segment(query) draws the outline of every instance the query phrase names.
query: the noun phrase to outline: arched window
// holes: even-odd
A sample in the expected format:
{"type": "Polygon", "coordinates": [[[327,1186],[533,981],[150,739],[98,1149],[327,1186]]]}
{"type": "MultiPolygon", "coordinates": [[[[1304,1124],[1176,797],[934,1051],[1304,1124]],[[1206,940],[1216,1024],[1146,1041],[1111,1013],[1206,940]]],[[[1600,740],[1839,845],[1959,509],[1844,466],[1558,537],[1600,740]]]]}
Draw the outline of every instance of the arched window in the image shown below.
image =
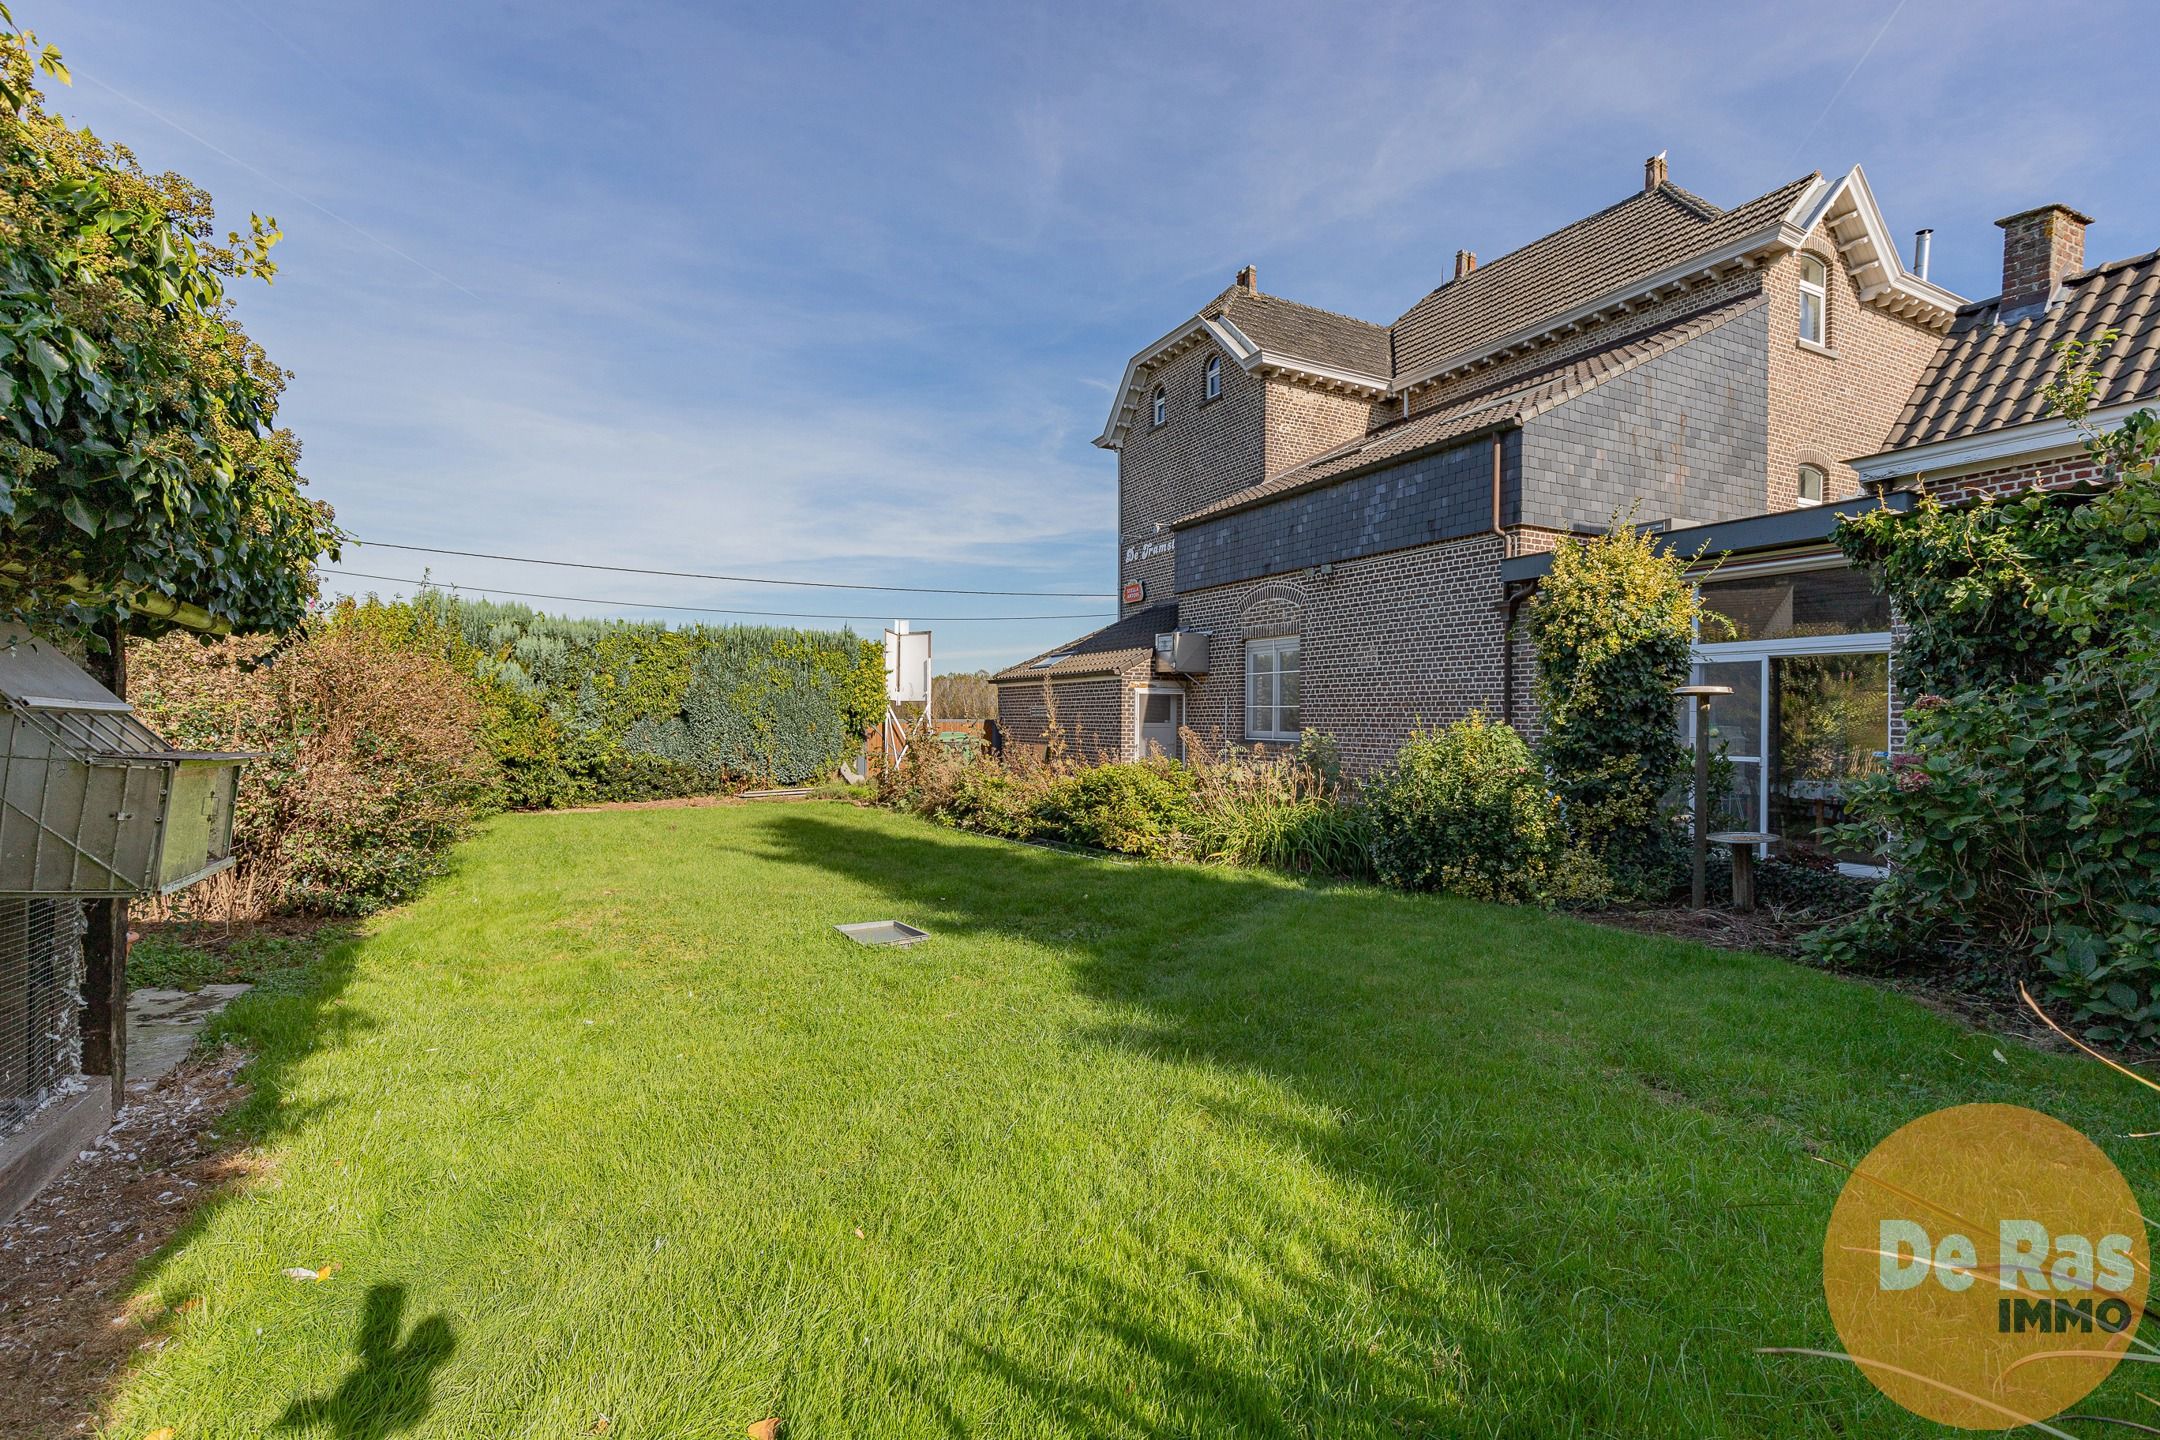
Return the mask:
{"type": "Polygon", "coordinates": [[[1205,398],[1210,399],[1218,398],[1222,391],[1222,376],[1220,355],[1213,355],[1206,361],[1204,387],[1205,398]]]}
{"type": "Polygon", "coordinates": [[[1823,260],[1811,255],[1802,255],[1799,270],[1799,337],[1803,341],[1819,345],[1826,344],[1827,270],[1823,260]]]}
{"type": "Polygon", "coordinates": [[[1153,391],[1152,404],[1152,424],[1159,427],[1165,423],[1166,417],[1166,393],[1163,387],[1159,386],[1153,391]]]}
{"type": "Polygon", "coordinates": [[[1826,475],[1821,468],[1807,463],[1798,467],[1796,496],[1798,504],[1806,506],[1820,505],[1825,499],[1826,475]]]}

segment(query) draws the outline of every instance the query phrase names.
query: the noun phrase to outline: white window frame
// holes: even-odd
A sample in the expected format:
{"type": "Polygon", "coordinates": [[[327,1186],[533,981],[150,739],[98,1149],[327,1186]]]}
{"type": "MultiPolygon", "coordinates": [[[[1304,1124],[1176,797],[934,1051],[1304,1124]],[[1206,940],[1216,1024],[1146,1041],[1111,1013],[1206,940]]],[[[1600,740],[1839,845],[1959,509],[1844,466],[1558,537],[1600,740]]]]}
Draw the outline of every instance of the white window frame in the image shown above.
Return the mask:
{"type": "Polygon", "coordinates": [[[1824,467],[1810,463],[1801,463],[1795,471],[1796,485],[1795,502],[1797,506],[1809,507],[1818,506],[1826,502],[1829,482],[1829,475],[1824,467]],[[1820,493],[1812,499],[1801,492],[1801,480],[1810,471],[1820,479],[1820,493]]]}
{"type": "Polygon", "coordinates": [[[1281,742],[1296,743],[1301,737],[1303,702],[1301,634],[1248,639],[1245,646],[1244,691],[1245,738],[1250,741],[1281,742]],[[1254,724],[1259,708],[1269,710],[1272,719],[1279,721],[1281,714],[1280,660],[1285,650],[1297,654],[1300,660],[1299,730],[1259,729],[1254,724]],[[1266,707],[1256,707],[1254,684],[1254,656],[1263,652],[1273,654],[1276,664],[1270,673],[1273,678],[1273,693],[1266,707]]]}
{"type": "Polygon", "coordinates": [[[1158,385],[1153,392],[1151,406],[1152,426],[1159,427],[1166,423],[1167,398],[1165,387],[1158,385]]]}
{"type": "Polygon", "coordinates": [[[1217,354],[1209,357],[1204,368],[1204,397],[1210,400],[1219,398],[1222,392],[1222,373],[1221,356],[1217,354]]]}
{"type": "MultiPolygon", "coordinates": [[[[1758,690],[1767,710],[1771,658],[1790,656],[1884,653],[1890,656],[1893,669],[1891,696],[1886,702],[1886,724],[1895,717],[1895,652],[1891,631],[1831,636],[1811,636],[1702,643],[1699,639],[1691,648],[1691,680],[1694,665],[1755,662],[1759,665],[1758,690]]],[[[1843,560],[1831,558],[1771,563],[1745,568],[1739,576],[1723,569],[1694,582],[1698,584],[1719,580],[1848,568],[1843,560]]],[[[1770,783],[1766,773],[1758,786],[1758,812],[1754,819],[1755,828],[1767,832],[1769,825],[1770,783]]],[[[1839,861],[1839,872],[1854,876],[1879,877],[1887,872],[1881,867],[1839,861]]],[[[1697,716],[1695,705],[1684,706],[1683,740],[1692,752],[1697,716]]],[[[1757,714],[1758,741],[1767,745],[1766,713],[1757,714]]],[[[1730,757],[1764,766],[1767,755],[1730,757]]],[[[1756,846],[1759,855],[1767,853],[1768,846],[1756,846]]]]}
{"type": "Polygon", "coordinates": [[[1818,256],[1803,254],[1800,261],[1798,287],[1802,300],[1799,310],[1800,341],[1804,344],[1826,349],[1828,345],[1828,265],[1818,256]],[[1808,297],[1813,297],[1816,334],[1807,333],[1808,297]],[[1822,279],[1814,282],[1808,279],[1810,265],[1821,271],[1822,279]]]}
{"type": "MultiPolygon", "coordinates": [[[[1175,685],[1143,684],[1135,687],[1133,708],[1134,724],[1130,752],[1134,761],[1148,758],[1144,741],[1146,700],[1150,695],[1172,695],[1178,699],[1180,708],[1180,729],[1184,728],[1185,719],[1186,693],[1183,688],[1175,685]]],[[[1182,740],[1180,736],[1177,751],[1170,754],[1170,758],[1182,759],[1182,740]]]]}

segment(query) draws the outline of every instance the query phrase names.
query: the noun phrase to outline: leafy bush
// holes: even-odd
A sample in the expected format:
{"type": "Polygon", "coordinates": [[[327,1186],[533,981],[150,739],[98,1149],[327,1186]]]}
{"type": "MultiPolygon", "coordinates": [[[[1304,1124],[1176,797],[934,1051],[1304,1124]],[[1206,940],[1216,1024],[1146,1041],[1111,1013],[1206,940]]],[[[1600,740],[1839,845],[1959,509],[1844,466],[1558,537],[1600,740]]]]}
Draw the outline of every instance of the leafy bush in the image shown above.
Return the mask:
{"type": "Polygon", "coordinates": [[[226,286],[241,277],[271,278],[276,225],[259,217],[221,244],[212,197],[177,173],[147,173],[131,153],[46,110],[33,82],[33,56],[11,24],[0,22],[0,353],[0,609],[49,630],[140,619],[153,624],[178,612],[283,632],[299,625],[316,590],[312,563],[340,540],[328,507],[303,495],[297,438],[276,423],[285,374],[242,329],[226,286]]]}
{"type": "Polygon", "coordinates": [[[1190,772],[1178,761],[1161,759],[1105,764],[1082,769],[1051,784],[1034,806],[1033,817],[1038,831],[1081,845],[1160,859],[1180,858],[1190,854],[1195,823],[1194,785],[1190,772]]]}
{"type": "Polygon", "coordinates": [[[1688,847],[1670,807],[1689,771],[1690,759],[1676,736],[1674,690],[1687,681],[1700,600],[1686,574],[1689,558],[1659,549],[1656,537],[1617,523],[1608,535],[1581,540],[1563,538],[1528,613],[1539,665],[1536,690],[1545,723],[1540,755],[1561,800],[1569,833],[1590,858],[1605,866],[1623,898],[1660,899],[1672,892],[1688,862],[1688,847]]]}
{"type": "Polygon", "coordinates": [[[1317,739],[1290,757],[1234,751],[1222,760],[1207,755],[1196,737],[1187,736],[1188,762],[1153,760],[1082,767],[1042,763],[1014,765],[921,743],[911,748],[906,762],[880,775],[879,801],[949,825],[1017,839],[1053,839],[1160,859],[1191,859],[1354,878],[1371,873],[1364,815],[1335,794],[1330,744],[1317,739]]]}
{"type": "Polygon", "coordinates": [[[1548,789],[1527,745],[1512,728],[1475,716],[1442,729],[1417,731],[1403,745],[1391,767],[1368,782],[1362,796],[1371,822],[1373,867],[1385,883],[1412,890],[1442,889],[1479,898],[1516,902],[1540,898],[1548,872],[1564,841],[1557,801],[1548,789]]]}
{"type": "Polygon", "coordinates": [[[183,635],[138,644],[130,651],[131,696],[149,724],[172,743],[194,748],[255,750],[264,757],[244,769],[235,816],[236,879],[208,895],[226,897],[228,914],[252,915],[274,910],[359,915],[402,901],[446,866],[449,849],[499,798],[494,769],[482,738],[482,711],[468,679],[438,657],[403,647],[345,607],[308,625],[295,642],[278,646],[263,638],[204,643],[183,635]]]}
{"type": "MultiPolygon", "coordinates": [[[[2112,434],[2090,436],[2089,447],[2118,480],[2103,496],[2051,495],[1949,511],[1926,501],[1907,515],[1878,510],[1840,525],[1840,545],[1892,595],[1911,636],[1901,644],[1898,672],[1908,720],[1907,754],[1850,788],[1845,843],[1882,845],[1892,870],[1863,917],[1820,938],[1821,954],[1843,964],[1972,966],[1987,953],[2040,969],[2091,1035],[2109,1041],[2148,1041],[2160,1030],[2160,722],[2160,600],[2151,583],[2160,566],[2160,418],[2146,411],[2112,434]]],[[[2056,394],[2061,411],[2079,419],[2084,349],[2072,346],[2056,394]]]]}
{"type": "Polygon", "coordinates": [[[472,674],[482,688],[486,739],[504,774],[505,800],[518,809],[705,793],[738,781],[794,784],[825,776],[858,746],[884,710],[883,659],[879,646],[849,634],[748,627],[668,627],[660,624],[550,617],[519,605],[472,601],[427,591],[410,602],[370,603],[384,629],[472,674]]]}

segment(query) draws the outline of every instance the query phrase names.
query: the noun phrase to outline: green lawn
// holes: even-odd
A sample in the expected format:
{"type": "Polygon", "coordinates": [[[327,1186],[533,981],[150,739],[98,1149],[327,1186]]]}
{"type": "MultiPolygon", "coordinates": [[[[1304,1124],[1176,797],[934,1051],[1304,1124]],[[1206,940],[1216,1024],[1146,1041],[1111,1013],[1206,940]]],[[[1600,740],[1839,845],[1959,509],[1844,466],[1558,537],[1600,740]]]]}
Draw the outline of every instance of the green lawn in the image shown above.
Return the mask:
{"type": "Polygon", "coordinates": [[[1786,964],[1613,932],[1530,911],[1027,850],[837,803],[507,817],[465,850],[457,875],[331,953],[316,987],[243,1000],[226,1025],[262,1051],[248,1115],[270,1161],[261,1184],[210,1209],[142,1283],[165,1306],[200,1296],[123,1387],[115,1434],[525,1437],[691,1437],[736,1437],[768,1414],[805,1436],[1935,1435],[1838,1364],[1755,1355],[1760,1345],[1833,1345],[1819,1280],[1821,1234],[1842,1176],[1810,1155],[1854,1160],[1905,1119],[1971,1099],[2039,1104],[2097,1136],[2150,1194],[2154,1153],[2112,1137],[2153,1125],[2134,1089],[2094,1065],[2022,1051],[1876,990],[1786,964]],[[832,923],[898,916],[935,932],[916,950],[867,951],[830,934],[832,923]],[[281,1273],[337,1262],[320,1284],[281,1273]]]}

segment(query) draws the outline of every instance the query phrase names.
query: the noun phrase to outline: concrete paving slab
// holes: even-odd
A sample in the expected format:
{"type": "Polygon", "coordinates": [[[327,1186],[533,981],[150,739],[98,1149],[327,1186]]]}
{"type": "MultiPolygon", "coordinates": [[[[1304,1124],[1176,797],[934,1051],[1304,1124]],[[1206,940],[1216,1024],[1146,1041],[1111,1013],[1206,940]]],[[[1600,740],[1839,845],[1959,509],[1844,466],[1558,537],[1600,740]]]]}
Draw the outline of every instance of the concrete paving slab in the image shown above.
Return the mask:
{"type": "Polygon", "coordinates": [[[130,996],[128,1010],[127,1077],[129,1088],[154,1084],[178,1065],[192,1049],[198,1034],[210,1018],[250,987],[244,984],[215,984],[193,991],[151,988],[135,990],[130,996]]]}

